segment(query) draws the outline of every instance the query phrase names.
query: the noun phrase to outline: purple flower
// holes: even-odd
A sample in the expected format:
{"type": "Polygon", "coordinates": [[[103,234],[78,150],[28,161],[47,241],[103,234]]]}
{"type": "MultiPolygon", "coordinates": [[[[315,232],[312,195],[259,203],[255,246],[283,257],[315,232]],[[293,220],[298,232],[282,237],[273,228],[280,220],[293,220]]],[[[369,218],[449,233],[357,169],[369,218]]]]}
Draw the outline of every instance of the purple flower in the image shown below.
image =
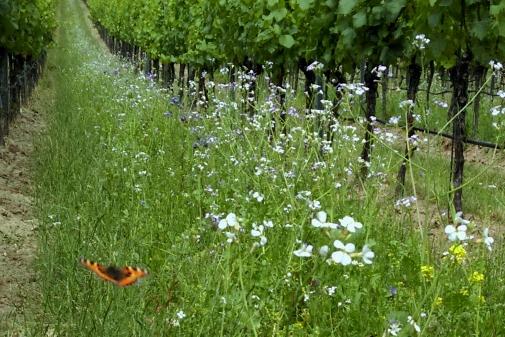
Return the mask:
{"type": "Polygon", "coordinates": [[[180,98],[177,96],[173,96],[172,98],[171,96],[170,102],[171,104],[178,105],[180,104],[180,98]]]}

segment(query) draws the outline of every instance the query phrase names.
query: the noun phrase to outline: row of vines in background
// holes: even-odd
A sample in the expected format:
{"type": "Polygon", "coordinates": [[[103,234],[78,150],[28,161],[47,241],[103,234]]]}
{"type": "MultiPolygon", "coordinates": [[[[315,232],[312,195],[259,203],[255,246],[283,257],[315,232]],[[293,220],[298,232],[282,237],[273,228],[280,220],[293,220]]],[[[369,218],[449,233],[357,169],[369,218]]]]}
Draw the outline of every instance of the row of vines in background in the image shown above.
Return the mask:
{"type": "Polygon", "coordinates": [[[4,143],[4,138],[8,131],[8,126],[18,113],[21,107],[29,97],[41,73],[46,54],[45,49],[52,40],[52,36],[55,26],[54,0],[1,0],[0,5],[0,145],[4,143]]]}
{"type": "MultiPolygon", "coordinates": [[[[268,0],[86,0],[92,17],[125,55],[147,55],[148,64],[162,65],[163,78],[170,84],[175,76],[175,64],[187,65],[191,69],[190,78],[202,72],[211,73],[221,65],[230,64],[262,73],[264,64],[271,62],[271,81],[281,88],[288,75],[303,73],[308,94],[307,108],[318,102],[314,84],[327,83],[335,88],[354,79],[355,70],[360,68],[361,80],[368,89],[364,106],[366,134],[362,152],[363,165],[360,176],[366,177],[371,157],[378,85],[381,79],[381,65],[394,65],[401,68],[407,79],[407,99],[415,103],[424,70],[428,81],[428,93],[436,69],[447,73],[451,84],[452,96],[448,109],[448,118],[451,122],[453,143],[451,176],[453,188],[453,204],[455,211],[462,211],[462,192],[464,157],[464,143],[466,139],[466,109],[469,104],[469,80],[471,76],[482,82],[491,61],[503,59],[505,54],[505,1],[461,0],[268,0]],[[318,61],[321,67],[308,67],[318,61]]],[[[398,173],[398,195],[404,192],[406,168],[414,150],[407,138],[402,163],[398,173]]],[[[409,139],[415,134],[413,111],[414,104],[410,105],[405,116],[409,139]]],[[[492,63],[497,71],[501,70],[501,63],[492,63]]],[[[281,106],[283,102],[282,92],[279,97],[281,106]]]]}

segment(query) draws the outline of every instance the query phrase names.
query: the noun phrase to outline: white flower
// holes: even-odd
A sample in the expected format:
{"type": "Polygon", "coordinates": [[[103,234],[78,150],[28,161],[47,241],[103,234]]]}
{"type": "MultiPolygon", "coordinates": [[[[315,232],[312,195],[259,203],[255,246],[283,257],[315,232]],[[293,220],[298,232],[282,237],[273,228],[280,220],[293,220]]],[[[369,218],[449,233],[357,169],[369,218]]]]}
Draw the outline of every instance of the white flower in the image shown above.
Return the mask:
{"type": "Polygon", "coordinates": [[[229,227],[231,227],[235,229],[236,230],[240,230],[240,225],[238,222],[236,215],[233,213],[229,213],[226,217],[225,219],[221,219],[218,224],[218,228],[221,230],[223,230],[229,227]]]}
{"type": "Polygon", "coordinates": [[[331,261],[332,259],[334,263],[345,265],[344,266],[348,265],[352,263],[352,259],[350,255],[351,252],[352,254],[355,250],[355,246],[353,243],[349,243],[345,245],[339,240],[335,240],[334,243],[335,248],[340,249],[331,254],[331,261]]]}
{"type": "Polygon", "coordinates": [[[317,200],[308,200],[307,202],[310,209],[315,210],[317,210],[321,208],[321,205],[319,201],[317,200]]]}
{"type": "Polygon", "coordinates": [[[186,316],[186,314],[181,310],[177,312],[176,315],[179,320],[181,320],[185,318],[186,316]]]}
{"type": "Polygon", "coordinates": [[[352,217],[348,216],[344,216],[344,218],[340,219],[339,218],[340,225],[348,230],[348,231],[352,233],[356,232],[356,229],[360,229],[364,226],[359,222],[355,221],[352,217]]]}
{"type": "Polygon", "coordinates": [[[316,213],[316,218],[312,219],[311,224],[313,227],[320,228],[327,228],[336,229],[338,225],[334,223],[329,222],[325,222],[327,221],[327,213],[323,211],[320,211],[316,213]]]}
{"type": "Polygon", "coordinates": [[[254,237],[258,237],[262,235],[264,230],[264,226],[262,225],[257,226],[256,224],[252,224],[253,228],[251,231],[251,235],[254,237]]]}
{"type": "Polygon", "coordinates": [[[401,324],[398,322],[394,320],[392,322],[391,320],[390,326],[388,329],[388,333],[392,335],[393,336],[398,336],[401,330],[401,324]]]}
{"type": "Polygon", "coordinates": [[[489,236],[489,228],[484,228],[483,232],[484,242],[487,247],[488,250],[491,251],[492,251],[492,245],[494,242],[494,238],[489,236]]]}
{"type": "Polygon", "coordinates": [[[408,99],[410,100],[405,100],[400,102],[399,105],[399,106],[401,109],[406,108],[410,108],[415,106],[414,102],[413,101],[413,100],[408,99]]]}
{"type": "Polygon", "coordinates": [[[315,61],[309,65],[306,69],[307,71],[320,70],[324,68],[324,64],[321,63],[317,61],[315,61]]]}
{"type": "Polygon", "coordinates": [[[337,251],[332,253],[331,258],[335,263],[344,265],[344,266],[348,265],[352,263],[352,259],[351,259],[350,255],[342,251],[337,251]]]}
{"type": "Polygon", "coordinates": [[[336,290],[336,287],[334,286],[330,286],[332,287],[325,287],[325,291],[326,290],[328,295],[331,296],[333,296],[336,290]]]}
{"type": "Polygon", "coordinates": [[[430,39],[426,38],[425,34],[420,34],[416,35],[413,45],[421,50],[425,49],[426,46],[430,43],[430,39]]]}
{"type": "Polygon", "coordinates": [[[375,256],[375,253],[369,249],[368,245],[364,245],[362,249],[362,258],[364,263],[367,264],[372,264],[372,260],[375,256]]]}
{"type": "Polygon", "coordinates": [[[503,65],[499,62],[497,62],[493,60],[492,59],[489,63],[489,64],[493,71],[498,72],[502,70],[503,69],[503,65]]]}
{"type": "Polygon", "coordinates": [[[366,91],[370,90],[364,84],[360,83],[352,83],[348,84],[342,83],[338,85],[337,90],[342,91],[342,90],[346,90],[349,92],[350,96],[355,95],[362,96],[366,91]]]}
{"type": "Polygon", "coordinates": [[[400,119],[400,117],[398,116],[394,116],[392,117],[388,120],[388,122],[389,124],[396,125],[399,123],[400,119]]]}
{"type": "Polygon", "coordinates": [[[466,225],[460,225],[456,228],[455,226],[451,225],[447,225],[444,230],[447,235],[448,235],[448,239],[451,241],[457,241],[455,240],[463,241],[467,239],[466,233],[467,227],[466,225]]]}
{"type": "Polygon", "coordinates": [[[440,107],[446,109],[444,108],[448,108],[448,104],[445,102],[439,100],[435,100],[432,102],[440,107]]]}
{"type": "Polygon", "coordinates": [[[409,315],[407,318],[407,322],[412,326],[413,326],[415,331],[418,333],[420,333],[421,330],[419,325],[413,320],[412,316],[409,315]]]}
{"type": "Polygon", "coordinates": [[[323,245],[319,250],[319,254],[323,257],[326,257],[329,251],[329,247],[327,245],[323,245]]]}
{"type": "Polygon", "coordinates": [[[262,246],[266,245],[267,241],[268,241],[266,237],[263,235],[265,228],[263,225],[259,225],[253,224],[253,228],[251,231],[251,235],[254,237],[259,237],[260,239],[260,241],[253,244],[256,246],[262,246]]]}
{"type": "Polygon", "coordinates": [[[264,199],[264,195],[258,192],[254,191],[255,192],[251,191],[250,190],[249,194],[252,198],[256,199],[258,202],[262,202],[264,199]]]}
{"type": "Polygon", "coordinates": [[[459,212],[456,213],[454,219],[454,224],[468,225],[471,222],[462,218],[463,214],[460,210],[459,212]]]}
{"type": "Polygon", "coordinates": [[[294,251],[293,253],[295,256],[302,257],[308,257],[312,256],[313,245],[312,247],[312,245],[302,244],[302,245],[300,248],[300,249],[294,251]]]}
{"type": "Polygon", "coordinates": [[[387,70],[387,67],[383,65],[379,65],[379,66],[373,68],[371,72],[376,74],[378,78],[381,78],[386,70],[387,70]]]}
{"type": "Polygon", "coordinates": [[[274,225],[272,221],[270,220],[264,220],[263,223],[264,226],[269,228],[273,228],[274,225]]]}
{"type": "Polygon", "coordinates": [[[395,208],[399,209],[397,208],[403,207],[407,208],[411,207],[414,202],[416,202],[417,198],[414,196],[410,196],[397,200],[395,203],[395,208]]]}
{"type": "Polygon", "coordinates": [[[231,244],[231,243],[235,241],[236,239],[237,238],[235,233],[231,232],[224,232],[224,233],[227,238],[227,242],[231,244]]]}
{"type": "Polygon", "coordinates": [[[495,106],[490,109],[491,116],[498,116],[504,114],[505,114],[505,108],[501,106],[495,106]]]}
{"type": "Polygon", "coordinates": [[[415,134],[410,137],[409,137],[408,141],[415,147],[417,147],[419,143],[420,139],[421,138],[417,135],[415,134]]]}

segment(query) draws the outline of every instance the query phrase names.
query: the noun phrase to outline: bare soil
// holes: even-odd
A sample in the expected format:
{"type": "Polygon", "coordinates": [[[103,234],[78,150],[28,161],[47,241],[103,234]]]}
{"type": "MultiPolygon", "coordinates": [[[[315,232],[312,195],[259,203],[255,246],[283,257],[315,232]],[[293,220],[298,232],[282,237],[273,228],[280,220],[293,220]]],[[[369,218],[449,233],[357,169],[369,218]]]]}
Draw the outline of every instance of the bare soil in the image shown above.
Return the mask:
{"type": "Polygon", "coordinates": [[[5,146],[0,146],[0,290],[0,331],[9,331],[14,335],[14,325],[23,317],[25,306],[33,302],[34,284],[36,277],[32,267],[32,262],[35,254],[37,242],[35,232],[38,225],[33,213],[33,187],[31,177],[31,156],[34,150],[33,143],[34,138],[43,128],[41,117],[38,112],[29,108],[22,108],[21,113],[10,127],[10,132],[5,141],[5,146]]]}

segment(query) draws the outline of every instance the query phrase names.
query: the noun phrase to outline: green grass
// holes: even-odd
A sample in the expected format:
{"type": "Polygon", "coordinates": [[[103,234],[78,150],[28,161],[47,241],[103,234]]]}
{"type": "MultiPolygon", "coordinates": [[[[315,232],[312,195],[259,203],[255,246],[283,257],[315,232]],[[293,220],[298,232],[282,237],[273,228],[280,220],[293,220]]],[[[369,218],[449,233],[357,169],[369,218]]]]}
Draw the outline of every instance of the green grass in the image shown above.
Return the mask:
{"type": "MultiPolygon", "coordinates": [[[[434,140],[414,157],[407,194],[416,190],[420,208],[394,209],[395,173],[401,160],[402,147],[376,140],[370,177],[362,184],[357,177],[361,144],[352,138],[364,134],[359,126],[342,125],[336,131],[331,153],[321,153],[321,141],[313,132],[320,121],[309,118],[288,117],[288,136],[277,135],[269,142],[270,118],[267,104],[261,99],[255,120],[251,122],[230,103],[228,93],[217,89],[215,98],[226,106],[199,111],[202,118],[181,122],[179,117],[197,108],[170,104],[170,97],[139,76],[128,66],[106,52],[90,34],[77,0],[64,0],[59,7],[60,28],[56,45],[48,57],[56,92],[54,110],[49,112],[47,133],[40,139],[36,173],[38,214],[41,221],[38,266],[43,302],[36,324],[27,328],[27,335],[72,336],[382,336],[394,321],[402,325],[401,337],[416,335],[406,319],[410,314],[420,327],[422,336],[498,335],[505,334],[503,299],[505,295],[503,257],[497,217],[503,219],[503,175],[495,170],[467,165],[467,175],[477,178],[465,187],[465,203],[475,218],[470,227],[476,238],[461,251],[444,256],[450,245],[442,231],[448,219],[439,213],[448,209],[448,162],[434,140]],[[80,255],[105,264],[142,266],[151,273],[140,285],[121,289],[98,279],[78,264],[80,255]],[[332,223],[347,215],[364,224],[357,233],[311,227],[318,201],[332,223]],[[332,254],[335,239],[356,244],[355,265],[329,264],[317,251],[325,244],[332,254]],[[236,214],[241,228],[220,230],[209,214],[223,218],[230,213],[236,214]],[[482,242],[477,243],[485,223],[498,241],[490,254],[482,242]],[[366,243],[376,253],[372,264],[363,264],[359,253],[366,243]],[[303,258],[293,254],[304,242],[314,246],[312,257],[303,258]],[[273,227],[262,227],[267,243],[259,247],[260,238],[250,234],[266,221],[272,221],[273,227]],[[206,147],[192,145],[211,136],[217,141],[206,147]],[[469,278],[475,271],[484,274],[484,282],[469,278]],[[391,296],[391,287],[397,288],[397,295],[391,296]],[[492,183],[501,189],[488,189],[492,183]]],[[[303,102],[295,96],[288,99],[302,112],[303,102]]]]}

